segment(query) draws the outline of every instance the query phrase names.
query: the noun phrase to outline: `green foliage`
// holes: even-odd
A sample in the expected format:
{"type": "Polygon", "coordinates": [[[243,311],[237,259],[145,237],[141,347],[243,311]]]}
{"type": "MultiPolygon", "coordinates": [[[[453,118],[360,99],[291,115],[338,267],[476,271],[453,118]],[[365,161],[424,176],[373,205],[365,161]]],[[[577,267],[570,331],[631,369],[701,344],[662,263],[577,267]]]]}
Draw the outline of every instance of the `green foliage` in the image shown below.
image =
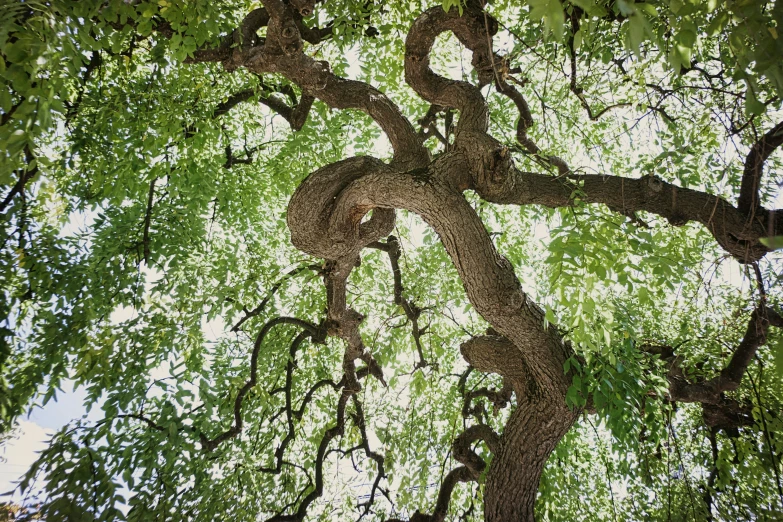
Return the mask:
{"type": "MultiPolygon", "coordinates": [[[[0,6],[0,199],[9,197],[0,228],[0,434],[32,408],[56,400],[67,381],[87,391],[86,407],[101,410],[102,421],[75,420],[57,433],[21,486],[44,490],[44,520],[258,520],[297,502],[313,488],[315,455],[324,434],[333,424],[339,396],[329,384],[317,389],[292,428],[295,434],[280,474],[266,473],[289,430],[282,416],[287,364],[296,363],[290,391],[297,408],[317,381],[341,379],[343,344],[331,338],[324,344],[305,342],[291,360],[294,327],[279,325],[271,331],[258,355],[259,381],[243,402],[244,430],[210,454],[203,453],[199,433],[213,437],[232,426],[235,397],[250,375],[249,360],[256,334],[272,317],[293,316],[318,325],[327,306],[320,263],[291,246],[285,219],[287,201],[302,178],[323,165],[358,153],[389,157],[388,141],[366,115],[334,110],[317,101],[299,132],[260,103],[265,85],[301,92],[281,77],[227,71],[219,64],[186,64],[199,48],[217,45],[258,2],[240,1],[5,1],[0,6]],[[254,91],[251,99],[216,117],[217,107],[246,88],[254,91]]],[[[568,406],[593,410],[563,440],[546,466],[537,511],[544,520],[707,520],[706,493],[712,495],[714,520],[778,518],[783,428],[783,337],[774,328],[733,398],[752,407],[752,422],[736,432],[709,433],[697,407],[667,402],[667,364],[641,348],[654,343],[675,346],[692,380],[720,372],[745,331],[755,279],[725,257],[707,230],[694,224],[675,227],[648,213],[625,215],[591,203],[579,182],[563,180],[573,205],[563,209],[502,207],[471,199],[500,250],[514,266],[525,288],[577,351],[563,371],[573,373],[568,406]]],[[[537,123],[527,131],[546,154],[561,156],[580,173],[659,178],[733,200],[738,194],[744,154],[770,124],[781,119],[783,88],[782,2],[579,0],[497,0],[487,8],[501,23],[497,47],[506,52],[537,123]],[[589,118],[566,70],[572,55],[579,65],[573,81],[599,118],[589,118]]],[[[368,378],[361,393],[371,448],[385,456],[383,487],[393,490],[367,518],[406,515],[433,505],[442,476],[456,465],[449,453],[455,435],[463,429],[462,392],[502,386],[498,377],[474,372],[459,382],[467,367],[457,347],[488,327],[468,302],[454,267],[435,233],[415,215],[399,212],[395,233],[402,241],[401,269],[406,296],[420,308],[421,344],[427,366],[419,367],[410,321],[393,298],[393,280],[386,253],[367,250],[349,280],[350,305],[366,316],[361,331],[366,346],[383,369],[388,389],[368,378]]],[[[334,37],[306,51],[330,62],[332,71],[377,85],[415,122],[428,108],[404,83],[404,35],[421,8],[418,2],[372,3],[344,0],[319,3],[313,20],[334,20],[334,37]]],[[[378,469],[376,461],[337,458],[363,438],[351,422],[324,462],[328,489],[311,512],[311,519],[357,519],[357,497],[367,496],[378,469]]],[[[487,88],[492,133],[510,146],[516,143],[516,111],[506,98],[487,88]]],[[[474,80],[454,38],[438,42],[434,66],[458,79],[474,80]]],[[[459,485],[448,519],[480,520],[483,485],[459,485]]],[[[760,265],[770,305],[780,307],[783,272],[780,252],[771,252],[760,265]]],[[[759,196],[770,207],[781,183],[779,151],[767,163],[759,196]]],[[[487,423],[500,433],[510,413],[482,399],[487,423]]],[[[514,153],[519,169],[543,171],[537,157],[514,153]]],[[[465,8],[461,0],[441,0],[442,9],[465,8]]],[[[779,248],[780,235],[761,240],[771,249],[779,248]]],[[[346,417],[357,418],[357,406],[349,402],[346,417]]]]}

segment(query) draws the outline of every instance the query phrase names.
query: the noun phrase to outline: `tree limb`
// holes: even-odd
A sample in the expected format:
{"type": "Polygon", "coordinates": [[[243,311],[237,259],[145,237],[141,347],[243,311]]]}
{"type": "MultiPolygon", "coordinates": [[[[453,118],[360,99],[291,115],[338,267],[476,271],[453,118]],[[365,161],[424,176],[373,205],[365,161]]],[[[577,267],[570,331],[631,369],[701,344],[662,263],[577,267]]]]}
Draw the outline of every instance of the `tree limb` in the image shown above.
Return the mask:
{"type": "Polygon", "coordinates": [[[241,432],[243,424],[241,409],[244,398],[247,394],[257,383],[257,372],[259,351],[268,332],[275,326],[281,324],[288,324],[297,326],[304,329],[315,342],[323,342],[323,334],[322,329],[308,322],[292,317],[281,316],[270,320],[261,329],[255,341],[251,355],[250,370],[250,378],[239,391],[234,402],[234,423],[232,427],[211,439],[202,433],[199,438],[204,452],[210,452],[223,442],[236,436],[241,432]]]}
{"type": "Polygon", "coordinates": [[[402,282],[402,276],[399,264],[399,259],[401,255],[400,245],[398,239],[393,235],[388,237],[386,243],[376,242],[370,243],[367,247],[379,249],[385,251],[388,255],[392,269],[394,285],[394,303],[402,308],[407,318],[411,322],[412,328],[412,334],[419,358],[419,360],[416,364],[415,368],[422,368],[428,366],[428,361],[425,359],[421,342],[421,337],[426,330],[419,327],[419,320],[422,310],[415,304],[404,297],[404,288],[402,282]]]}
{"type": "Polygon", "coordinates": [[[742,214],[751,215],[761,209],[758,191],[764,163],[769,157],[783,142],[783,120],[762,136],[752,147],[746,159],[743,174],[737,208],[742,214]]]}

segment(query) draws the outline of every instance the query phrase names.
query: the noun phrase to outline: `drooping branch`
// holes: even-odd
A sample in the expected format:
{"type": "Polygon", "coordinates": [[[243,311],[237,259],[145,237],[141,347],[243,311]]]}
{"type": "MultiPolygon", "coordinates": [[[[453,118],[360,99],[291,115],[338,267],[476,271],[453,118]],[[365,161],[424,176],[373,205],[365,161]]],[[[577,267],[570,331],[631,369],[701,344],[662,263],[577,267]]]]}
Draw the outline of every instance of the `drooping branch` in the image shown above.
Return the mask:
{"type": "Polygon", "coordinates": [[[257,383],[257,375],[259,351],[268,332],[274,327],[281,324],[289,324],[304,329],[314,342],[323,342],[325,333],[322,328],[297,318],[283,316],[269,320],[261,329],[255,341],[251,355],[250,368],[250,378],[238,392],[234,402],[234,423],[229,429],[210,439],[203,432],[200,436],[201,447],[206,453],[213,450],[223,442],[236,436],[242,431],[243,421],[241,410],[244,398],[257,383]]]}
{"type": "MultiPolygon", "coordinates": [[[[287,431],[285,436],[275,451],[274,455],[275,459],[275,467],[270,467],[262,466],[258,468],[259,471],[267,473],[278,474],[282,469],[284,456],[288,446],[295,437],[295,430],[294,423],[295,417],[292,402],[293,372],[296,365],[296,353],[301,345],[311,334],[306,331],[302,331],[296,336],[291,344],[286,365],[286,372],[285,383],[282,389],[285,395],[285,400],[283,411],[286,416],[287,431]]],[[[304,402],[301,407],[303,411],[306,406],[306,402],[304,402]]],[[[274,396],[275,391],[269,393],[274,396]]]]}
{"type": "Polygon", "coordinates": [[[146,264],[149,265],[150,261],[149,261],[151,253],[150,246],[150,231],[152,215],[152,211],[155,193],[155,185],[157,180],[156,176],[150,183],[144,221],[142,242],[143,246],[143,257],[146,264]]]}
{"type": "MultiPolygon", "coordinates": [[[[362,443],[356,449],[363,449],[368,457],[375,461],[379,472],[373,487],[373,495],[379,482],[385,475],[383,464],[384,460],[383,456],[371,450],[366,432],[364,415],[361,405],[356,396],[360,388],[350,386],[350,383],[362,377],[374,373],[371,369],[366,372],[356,372],[352,364],[354,359],[346,355],[346,361],[350,362],[349,369],[344,362],[344,374],[340,383],[341,391],[337,406],[335,424],[331,427],[325,430],[319,444],[314,461],[315,473],[315,482],[312,486],[307,488],[307,492],[294,513],[288,514],[280,513],[268,519],[267,522],[301,522],[306,516],[310,505],[323,494],[324,484],[324,477],[323,468],[332,440],[344,434],[346,423],[346,406],[349,400],[353,399],[356,409],[354,420],[362,435],[362,443]]],[[[290,399],[286,398],[286,407],[290,409],[290,399]]],[[[351,352],[351,346],[349,342],[346,353],[351,352]]],[[[286,389],[290,390],[290,386],[286,385],[286,389]]],[[[289,415],[289,424],[292,419],[289,415]]]]}
{"type": "Polygon", "coordinates": [[[262,313],[266,306],[280,288],[284,282],[299,275],[308,270],[314,271],[318,274],[321,270],[321,266],[311,264],[297,267],[282,275],[278,281],[272,285],[260,303],[256,307],[250,310],[243,306],[244,315],[231,329],[232,332],[237,332],[244,323],[251,318],[257,316],[262,313]]]}
{"type": "Polygon", "coordinates": [[[580,29],[580,19],[584,13],[582,9],[576,6],[572,6],[571,13],[567,15],[571,25],[571,30],[566,42],[569,51],[570,65],[570,74],[569,89],[578,99],[581,105],[587,112],[589,119],[596,122],[602,115],[613,109],[630,105],[630,103],[619,103],[608,105],[595,113],[587,101],[582,87],[577,84],[577,50],[575,46],[575,36],[580,29]]]}
{"type": "Polygon", "coordinates": [[[394,285],[394,303],[402,308],[407,318],[411,322],[412,328],[412,334],[419,358],[415,368],[427,367],[428,363],[424,356],[421,340],[421,336],[425,333],[426,328],[420,328],[419,323],[419,318],[423,310],[413,302],[409,301],[404,295],[404,288],[402,282],[402,275],[399,264],[399,259],[401,255],[400,245],[398,239],[394,236],[389,236],[385,243],[379,242],[373,242],[367,246],[387,252],[392,269],[394,285]]]}
{"type": "Polygon", "coordinates": [[[733,399],[725,397],[724,393],[736,390],[740,385],[748,366],[755,356],[759,348],[766,342],[769,326],[783,327],[783,317],[762,302],[751,314],[745,333],[726,366],[715,377],[691,383],[686,377],[673,348],[662,346],[642,347],[646,352],[660,355],[662,359],[668,362],[669,400],[702,404],[705,423],[708,427],[732,428],[753,423],[748,408],[733,399]]]}
{"type": "MultiPolygon", "coordinates": [[[[377,490],[387,495],[386,491],[380,487],[380,481],[386,477],[384,466],[384,456],[374,451],[370,447],[366,429],[366,421],[362,405],[356,395],[357,390],[346,387],[349,379],[345,373],[339,382],[335,382],[330,379],[322,379],[313,384],[305,394],[298,409],[293,408],[293,374],[296,367],[296,355],[299,345],[311,334],[304,330],[294,340],[291,345],[287,362],[285,382],[282,386],[270,391],[270,395],[285,393],[285,402],[279,413],[271,418],[270,423],[281,414],[285,415],[287,427],[286,434],[274,452],[274,464],[270,466],[259,466],[256,471],[275,475],[280,473],[285,465],[299,467],[285,460],[285,453],[296,436],[294,422],[301,420],[305,409],[319,389],[329,387],[340,392],[337,407],[334,425],[325,430],[314,457],[315,481],[311,479],[294,501],[288,504],[268,521],[300,521],[304,519],[310,506],[323,492],[323,468],[326,458],[331,452],[336,451],[346,455],[362,449],[366,456],[374,461],[378,469],[369,500],[364,505],[364,514],[372,507],[377,490]],[[332,440],[344,433],[346,426],[346,405],[352,399],[356,410],[350,417],[362,436],[360,444],[346,451],[329,449],[332,440]],[[285,513],[293,506],[297,506],[293,513],[285,513]]],[[[355,372],[355,379],[361,379],[372,373],[365,367],[355,372]]]]}
{"type": "Polygon", "coordinates": [[[559,157],[551,155],[542,155],[539,147],[532,139],[528,137],[527,132],[534,122],[527,102],[522,94],[514,87],[507,82],[502,78],[498,78],[496,82],[499,92],[507,96],[515,105],[519,113],[519,118],[516,129],[516,136],[517,140],[527,153],[531,154],[545,164],[556,167],[560,175],[565,175],[571,171],[567,163],[559,157]]]}
{"type": "Polygon", "coordinates": [[[376,464],[378,470],[370,492],[369,498],[364,504],[364,508],[363,516],[368,513],[374,502],[376,493],[379,488],[380,481],[386,477],[384,464],[385,460],[384,456],[374,451],[370,447],[366,427],[366,421],[362,405],[358,399],[354,394],[353,399],[355,410],[353,417],[354,424],[359,428],[361,439],[359,447],[363,450],[367,458],[373,460],[376,464]]]}
{"type": "Polygon", "coordinates": [[[345,427],[345,408],[348,401],[352,394],[344,391],[338,400],[336,419],[335,425],[325,430],[323,435],[319,443],[314,463],[315,469],[315,484],[301,502],[298,507],[295,513],[289,514],[279,514],[269,518],[266,522],[300,522],[304,519],[311,504],[323,494],[324,482],[323,466],[326,454],[330,444],[333,439],[343,434],[345,427]]]}
{"type": "Polygon", "coordinates": [[[17,195],[23,194],[27,185],[39,172],[37,160],[32,168],[30,166],[36,158],[33,154],[28,145],[26,145],[24,149],[26,162],[26,165],[22,166],[18,171],[19,178],[4,199],[0,203],[0,214],[4,213],[6,209],[17,195]]]}
{"type": "Polygon", "coordinates": [[[157,431],[162,432],[166,431],[165,428],[156,423],[152,420],[145,416],[138,414],[118,414],[115,418],[126,418],[138,420],[144,422],[148,427],[157,431]]]}

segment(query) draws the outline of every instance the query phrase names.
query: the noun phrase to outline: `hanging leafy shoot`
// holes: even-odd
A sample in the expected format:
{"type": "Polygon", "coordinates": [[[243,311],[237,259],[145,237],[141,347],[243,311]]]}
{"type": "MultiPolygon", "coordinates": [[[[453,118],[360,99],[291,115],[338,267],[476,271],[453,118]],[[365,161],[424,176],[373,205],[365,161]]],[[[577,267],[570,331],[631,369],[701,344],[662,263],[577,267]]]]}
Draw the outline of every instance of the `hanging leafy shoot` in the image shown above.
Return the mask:
{"type": "Polygon", "coordinates": [[[60,397],[65,385],[82,388],[91,414],[64,425],[23,478],[5,512],[58,520],[361,520],[431,522],[466,520],[779,520],[783,515],[783,256],[783,154],[783,3],[779,1],[453,0],[384,3],[361,0],[88,0],[6,1],[0,7],[0,437],[6,441],[23,415],[60,397]]]}

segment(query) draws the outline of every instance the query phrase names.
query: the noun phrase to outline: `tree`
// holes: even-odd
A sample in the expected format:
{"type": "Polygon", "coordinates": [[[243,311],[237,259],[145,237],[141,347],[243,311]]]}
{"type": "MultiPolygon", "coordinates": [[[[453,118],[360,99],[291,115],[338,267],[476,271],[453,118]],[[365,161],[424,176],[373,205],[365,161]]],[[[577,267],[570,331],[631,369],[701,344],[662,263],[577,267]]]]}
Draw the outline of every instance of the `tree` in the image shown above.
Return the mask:
{"type": "Polygon", "coordinates": [[[783,513],[781,355],[781,212],[769,209],[782,182],[783,4],[769,1],[549,0],[444,1],[440,4],[346,0],[109,1],[4,3],[0,45],[2,267],[0,417],[5,431],[32,405],[50,401],[67,379],[88,390],[88,407],[101,406],[103,421],[78,420],[59,431],[20,487],[43,486],[41,514],[47,520],[454,520],[670,520],[775,519],[783,513]]]}

